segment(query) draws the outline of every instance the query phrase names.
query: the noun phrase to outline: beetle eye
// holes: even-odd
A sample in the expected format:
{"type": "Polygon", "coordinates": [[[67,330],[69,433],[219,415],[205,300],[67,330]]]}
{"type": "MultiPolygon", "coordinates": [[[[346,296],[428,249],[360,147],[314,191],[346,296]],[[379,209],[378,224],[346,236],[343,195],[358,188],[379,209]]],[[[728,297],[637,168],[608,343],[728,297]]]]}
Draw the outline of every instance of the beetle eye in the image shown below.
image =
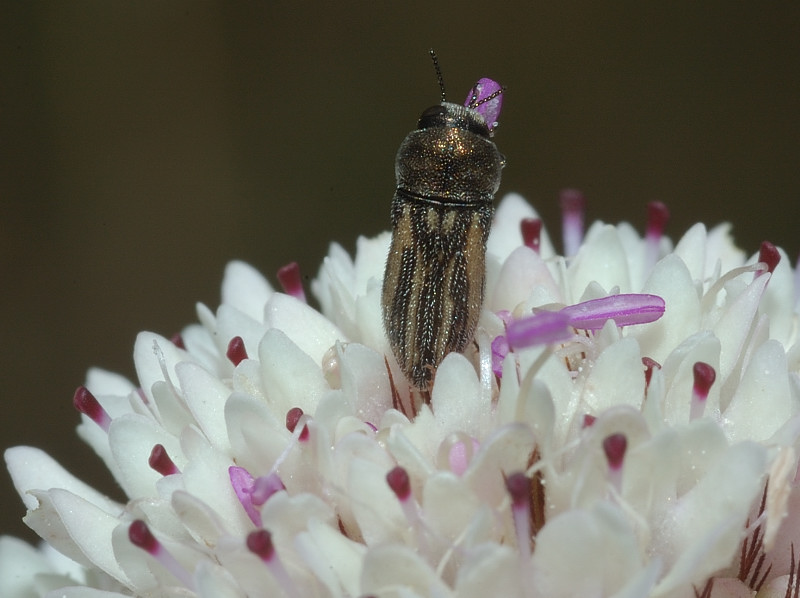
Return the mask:
{"type": "Polygon", "coordinates": [[[418,124],[418,129],[425,129],[434,126],[441,126],[445,120],[446,108],[440,105],[436,105],[425,110],[421,115],[418,124]]]}

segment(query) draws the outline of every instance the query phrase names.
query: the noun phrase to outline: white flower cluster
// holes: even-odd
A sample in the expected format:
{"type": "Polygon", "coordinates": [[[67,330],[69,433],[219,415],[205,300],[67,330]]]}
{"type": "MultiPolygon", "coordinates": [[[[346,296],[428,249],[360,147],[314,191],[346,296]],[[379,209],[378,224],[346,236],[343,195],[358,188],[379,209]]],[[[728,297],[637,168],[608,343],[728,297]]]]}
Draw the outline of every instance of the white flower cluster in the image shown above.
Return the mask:
{"type": "Polygon", "coordinates": [[[134,356],[139,383],[94,369],[75,400],[88,404],[78,431],[104,461],[129,499],[121,505],[79,481],[39,449],[16,446],[5,453],[10,474],[28,510],[25,521],[46,543],[38,550],[10,537],[0,539],[0,595],[5,597],[116,598],[121,596],[230,598],[289,597],[589,597],[796,596],[800,539],[800,502],[796,488],[800,401],[800,353],[794,271],[785,255],[768,271],[757,255],[749,260],[733,245],[727,227],[693,226],[673,248],[668,238],[643,238],[629,225],[592,224],[572,257],[558,256],[543,231],[535,250],[524,245],[519,222],[537,215],[520,197],[511,195],[499,205],[488,246],[486,301],[472,350],[444,358],[426,401],[410,388],[392,358],[381,323],[380,288],[390,235],[359,240],[355,260],[335,244],[312,285],[321,313],[294,296],[277,292],[254,270],[241,262],[228,265],[218,311],[198,305],[199,325],[189,326],[175,342],[150,332],[138,335],[134,356]],[[572,329],[570,339],[496,352],[510,321],[613,295],[646,294],[663,298],[664,315],[650,323],[619,327],[612,318],[592,330],[572,329]]]}

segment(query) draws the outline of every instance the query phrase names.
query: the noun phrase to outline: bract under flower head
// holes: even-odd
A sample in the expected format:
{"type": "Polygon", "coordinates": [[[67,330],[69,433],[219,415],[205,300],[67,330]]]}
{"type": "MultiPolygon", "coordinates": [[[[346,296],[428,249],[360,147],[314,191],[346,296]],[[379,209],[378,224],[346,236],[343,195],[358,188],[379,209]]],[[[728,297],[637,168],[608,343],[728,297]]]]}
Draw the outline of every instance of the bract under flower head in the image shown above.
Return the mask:
{"type": "Polygon", "coordinates": [[[81,482],[36,448],[16,447],[5,452],[9,470],[28,511],[24,521],[48,543],[40,552],[9,538],[0,539],[0,595],[15,597],[195,596],[199,597],[292,596],[556,597],[563,596],[666,597],[772,595],[797,589],[800,503],[796,480],[800,410],[800,348],[797,341],[795,274],[781,250],[769,251],[769,268],[735,248],[726,227],[692,227],[674,246],[663,234],[664,208],[642,237],[631,225],[584,224],[571,203],[568,257],[558,254],[542,226],[531,240],[530,223],[541,221],[531,206],[513,194],[500,202],[488,244],[485,306],[470,350],[445,357],[426,403],[408,387],[389,349],[381,324],[380,288],[389,235],[359,239],[354,259],[334,244],[311,287],[322,309],[308,306],[295,267],[282,272],[282,294],[251,267],[236,261],[226,268],[219,308],[197,307],[199,321],[173,340],[143,332],[134,346],[137,383],[94,369],[76,396],[84,414],[77,431],[105,462],[128,498],[119,504],[81,482]]]}

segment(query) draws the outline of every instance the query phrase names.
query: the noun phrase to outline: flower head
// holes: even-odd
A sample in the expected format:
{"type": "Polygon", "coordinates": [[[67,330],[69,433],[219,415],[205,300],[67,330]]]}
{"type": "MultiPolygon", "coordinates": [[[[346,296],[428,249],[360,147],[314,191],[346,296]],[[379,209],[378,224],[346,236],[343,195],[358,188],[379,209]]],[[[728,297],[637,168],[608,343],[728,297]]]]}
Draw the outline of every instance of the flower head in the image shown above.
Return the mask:
{"type": "Polygon", "coordinates": [[[143,332],[134,345],[137,383],[94,369],[74,397],[83,418],[77,432],[102,457],[128,498],[115,503],[79,480],[38,449],[17,446],[5,453],[10,473],[27,509],[26,523],[47,542],[39,552],[9,537],[0,540],[0,587],[3,596],[115,597],[120,596],[424,596],[428,597],[691,596],[797,595],[800,546],[800,497],[796,489],[800,394],[795,275],[784,253],[771,245],[749,260],[733,245],[727,227],[693,226],[674,246],[663,234],[667,208],[653,205],[644,237],[627,224],[583,226],[583,197],[573,190],[564,194],[566,257],[556,253],[535,211],[517,195],[500,203],[488,243],[485,303],[473,344],[462,354],[450,354],[440,363],[427,402],[410,388],[390,351],[381,323],[381,279],[390,236],[359,239],[354,259],[334,243],[310,289],[322,308],[308,306],[296,264],[280,271],[281,293],[249,266],[235,261],[226,269],[219,308],[197,307],[199,321],[173,340],[143,332]]]}

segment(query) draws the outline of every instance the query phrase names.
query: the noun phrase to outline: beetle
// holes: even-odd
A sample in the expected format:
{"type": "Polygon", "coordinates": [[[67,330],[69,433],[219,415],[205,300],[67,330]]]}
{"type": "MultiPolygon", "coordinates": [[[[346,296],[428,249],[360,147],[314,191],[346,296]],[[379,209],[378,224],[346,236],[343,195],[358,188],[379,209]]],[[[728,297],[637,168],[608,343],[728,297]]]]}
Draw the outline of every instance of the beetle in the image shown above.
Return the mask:
{"type": "Polygon", "coordinates": [[[449,352],[462,352],[472,340],[483,304],[486,244],[494,212],[494,196],[499,187],[505,159],[491,139],[499,115],[504,88],[490,79],[481,79],[471,90],[464,105],[447,102],[442,78],[435,53],[430,50],[443,95],[441,103],[427,109],[421,114],[416,128],[406,136],[398,151],[395,164],[397,185],[391,206],[392,238],[382,286],[383,323],[392,350],[402,371],[413,387],[425,392],[431,388],[435,370],[449,352]]]}

